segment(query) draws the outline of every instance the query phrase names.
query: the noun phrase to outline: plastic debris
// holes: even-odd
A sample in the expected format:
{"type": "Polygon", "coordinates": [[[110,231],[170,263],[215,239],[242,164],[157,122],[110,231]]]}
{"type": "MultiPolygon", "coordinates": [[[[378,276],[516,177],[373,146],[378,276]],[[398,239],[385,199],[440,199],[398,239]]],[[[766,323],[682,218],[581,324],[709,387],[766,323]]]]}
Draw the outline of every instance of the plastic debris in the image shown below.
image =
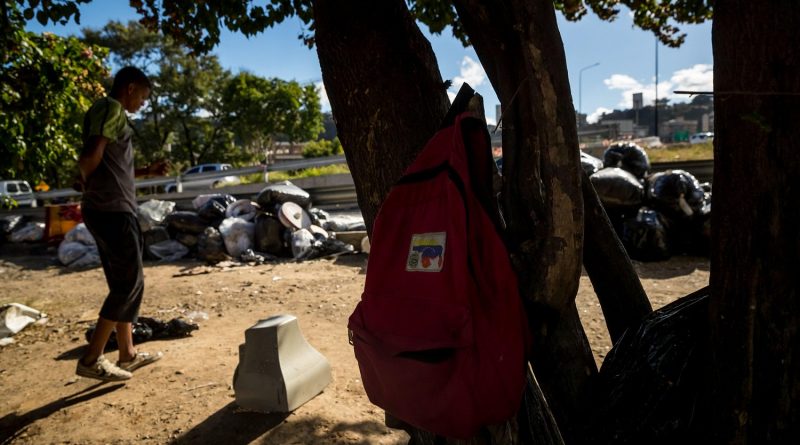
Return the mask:
{"type": "Polygon", "coordinates": [[[315,240],[313,235],[308,229],[301,229],[296,231],[292,235],[292,254],[295,259],[303,259],[308,257],[311,253],[312,244],[315,240]]]}
{"type": "Polygon", "coordinates": [[[238,217],[251,222],[256,216],[259,209],[259,205],[249,199],[240,199],[229,205],[225,214],[226,217],[238,217]]]}
{"type": "Polygon", "coordinates": [[[322,228],[328,231],[338,232],[355,231],[361,231],[366,230],[366,226],[362,216],[361,215],[347,214],[341,214],[337,215],[331,215],[327,221],[323,223],[322,228]]]}
{"type": "MultiPolygon", "coordinates": [[[[139,317],[137,321],[133,323],[132,330],[134,343],[138,344],[146,341],[164,339],[184,338],[190,336],[192,332],[199,329],[198,325],[192,322],[178,318],[174,318],[167,322],[149,317],[139,317]]],[[[116,337],[113,331],[106,345],[106,350],[112,350],[118,348],[116,337]]],[[[92,324],[85,333],[85,339],[89,342],[96,326],[92,324]]]]}
{"type": "Polygon", "coordinates": [[[210,225],[215,226],[225,218],[226,212],[226,206],[214,199],[209,199],[203,206],[199,208],[197,213],[201,218],[210,223],[210,225]]]}
{"type": "Polygon", "coordinates": [[[600,199],[605,207],[639,207],[642,203],[644,192],[644,188],[637,178],[630,173],[620,168],[611,167],[602,169],[590,177],[591,182],[597,192],[600,199]]]}
{"type": "Polygon", "coordinates": [[[658,261],[668,259],[671,255],[666,228],[662,223],[658,213],[646,207],[642,207],[638,212],[635,218],[626,220],[623,224],[623,231],[621,239],[627,251],[631,258],[642,261],[658,261]]]}
{"type": "MultiPolygon", "coordinates": [[[[706,203],[706,193],[696,178],[688,172],[681,170],[671,170],[663,172],[655,173],[648,178],[648,196],[654,208],[672,218],[690,218],[698,214],[702,214],[706,203]]],[[[710,212],[710,203],[706,212],[710,212]]]]}
{"type": "Polygon", "coordinates": [[[613,144],[604,152],[603,163],[604,167],[617,167],[625,170],[632,174],[638,179],[643,179],[649,170],[650,166],[649,159],[644,149],[636,144],[631,142],[619,142],[613,144]]]}
{"type": "Polygon", "coordinates": [[[168,215],[164,221],[166,225],[179,232],[185,232],[198,234],[202,233],[209,224],[209,223],[199,216],[197,213],[189,211],[177,211],[168,215]]]}
{"type": "Polygon", "coordinates": [[[197,255],[198,259],[205,261],[210,264],[215,264],[219,262],[228,260],[229,258],[226,252],[223,237],[217,229],[212,227],[208,227],[198,236],[197,251],[197,255]]]}
{"type": "Polygon", "coordinates": [[[170,201],[150,200],[139,205],[137,212],[137,216],[142,233],[152,230],[163,222],[166,216],[173,212],[176,204],[170,201]]]}
{"type": "Polygon", "coordinates": [[[162,261],[168,262],[171,261],[175,261],[186,256],[189,252],[189,248],[175,240],[167,240],[151,245],[149,248],[151,254],[162,261]]]}
{"type": "Polygon", "coordinates": [[[696,443],[698,430],[706,430],[708,423],[697,413],[702,413],[703,395],[707,393],[706,369],[709,364],[709,288],[704,288],[649,314],[640,324],[627,330],[610,351],[603,363],[598,376],[596,415],[591,430],[599,432],[595,440],[601,443],[628,444],[661,444],[696,443]]]}
{"type": "Polygon", "coordinates": [[[280,255],[285,249],[283,241],[283,235],[284,227],[278,219],[270,215],[264,214],[259,214],[255,220],[254,234],[255,250],[268,253],[274,255],[280,255]]]}
{"type": "Polygon", "coordinates": [[[590,176],[598,171],[604,167],[603,161],[595,157],[581,151],[580,156],[581,165],[586,174],[590,176]]]}
{"type": "Polygon", "coordinates": [[[232,203],[237,200],[231,195],[227,194],[203,194],[196,196],[192,202],[194,208],[197,209],[201,208],[204,204],[210,200],[215,200],[221,204],[226,208],[232,203]]]}
{"type": "Polygon", "coordinates": [[[257,196],[256,201],[261,208],[268,211],[274,208],[278,205],[288,202],[292,202],[304,208],[310,207],[311,202],[309,193],[288,181],[271,184],[262,189],[257,196]]]}
{"type": "Polygon", "coordinates": [[[36,309],[17,303],[11,303],[0,307],[0,339],[9,337],[19,332],[32,323],[44,318],[47,316],[36,309]]]}
{"type": "Polygon", "coordinates": [[[79,242],[83,244],[88,246],[92,246],[96,245],[96,241],[84,223],[79,223],[75,227],[65,234],[64,240],[66,241],[79,242]]]}
{"type": "Polygon", "coordinates": [[[227,218],[219,225],[219,231],[224,241],[226,249],[229,255],[235,258],[239,257],[248,249],[252,249],[254,241],[254,223],[245,220],[240,218],[227,218]]]}
{"type": "Polygon", "coordinates": [[[28,222],[21,226],[23,227],[18,227],[11,233],[9,238],[11,242],[17,243],[26,242],[35,242],[43,240],[44,234],[45,224],[37,222],[28,222]]]}
{"type": "Polygon", "coordinates": [[[62,265],[68,266],[76,260],[86,254],[89,250],[89,246],[76,241],[66,241],[61,242],[58,249],[58,258],[62,265]]]}

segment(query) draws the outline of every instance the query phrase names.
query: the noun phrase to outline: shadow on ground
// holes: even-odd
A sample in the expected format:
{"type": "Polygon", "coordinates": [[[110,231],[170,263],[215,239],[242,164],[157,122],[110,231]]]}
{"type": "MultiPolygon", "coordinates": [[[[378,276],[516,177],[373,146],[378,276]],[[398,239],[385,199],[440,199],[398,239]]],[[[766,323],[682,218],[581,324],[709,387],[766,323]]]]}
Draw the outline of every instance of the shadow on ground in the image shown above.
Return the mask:
{"type": "Polygon", "coordinates": [[[654,262],[635,262],[634,266],[640,278],[655,279],[666,279],[689,275],[697,270],[707,271],[711,268],[709,258],[693,256],[684,256],[680,255],[671,257],[668,261],[654,262]]]}
{"type": "Polygon", "coordinates": [[[56,400],[20,415],[15,412],[6,415],[0,419],[0,444],[5,444],[10,443],[30,425],[38,420],[46,418],[63,409],[107,394],[125,386],[124,384],[118,384],[102,387],[106,383],[99,383],[88,387],[73,394],[56,400]]]}
{"type": "MultiPolygon", "coordinates": [[[[237,412],[237,405],[232,402],[204,421],[173,441],[174,445],[193,444],[210,444],[243,445],[253,443],[266,445],[311,444],[337,444],[370,445],[376,442],[375,438],[380,437],[387,433],[387,427],[381,423],[373,421],[357,422],[342,422],[329,427],[321,427],[328,424],[318,417],[309,419],[293,420],[289,413],[279,413],[267,414],[248,412],[237,412]],[[356,433],[360,438],[348,433],[356,433]]],[[[401,440],[396,445],[406,444],[409,439],[401,440]]]]}

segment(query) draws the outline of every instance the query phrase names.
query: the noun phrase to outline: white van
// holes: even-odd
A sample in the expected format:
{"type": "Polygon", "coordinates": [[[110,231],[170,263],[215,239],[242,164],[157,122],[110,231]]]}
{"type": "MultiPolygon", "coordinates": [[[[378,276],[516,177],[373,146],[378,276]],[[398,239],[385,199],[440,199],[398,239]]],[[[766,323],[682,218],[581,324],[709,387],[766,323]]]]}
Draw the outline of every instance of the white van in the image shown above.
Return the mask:
{"type": "Polygon", "coordinates": [[[31,187],[27,181],[19,180],[0,180],[0,208],[7,207],[17,206],[22,207],[37,207],[37,202],[31,187]]]}
{"type": "Polygon", "coordinates": [[[714,137],[714,132],[702,132],[694,134],[690,138],[690,143],[693,144],[703,143],[713,141],[714,137]]]}

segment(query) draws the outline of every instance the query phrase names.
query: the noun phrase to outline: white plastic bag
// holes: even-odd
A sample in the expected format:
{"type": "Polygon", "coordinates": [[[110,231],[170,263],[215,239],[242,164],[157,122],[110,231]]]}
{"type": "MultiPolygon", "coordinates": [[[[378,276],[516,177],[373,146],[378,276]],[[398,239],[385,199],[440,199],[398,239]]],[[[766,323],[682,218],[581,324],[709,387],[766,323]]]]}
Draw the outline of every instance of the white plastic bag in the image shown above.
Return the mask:
{"type": "Polygon", "coordinates": [[[26,242],[32,242],[41,241],[44,236],[45,223],[35,223],[31,222],[13,231],[10,236],[10,241],[15,243],[26,242]]]}
{"type": "Polygon", "coordinates": [[[45,317],[40,311],[18,303],[10,303],[0,308],[0,338],[8,337],[17,333],[33,322],[45,317]]]}
{"type": "Polygon", "coordinates": [[[162,223],[167,215],[173,212],[176,204],[170,201],[149,200],[139,206],[137,213],[139,224],[142,232],[146,232],[151,230],[162,223]]]}
{"type": "Polygon", "coordinates": [[[299,259],[305,257],[310,251],[315,240],[314,236],[308,229],[301,229],[292,233],[292,251],[294,259],[299,259]]]}
{"type": "Polygon", "coordinates": [[[89,247],[88,251],[82,256],[71,263],[68,267],[75,269],[91,268],[100,266],[101,262],[97,248],[93,246],[94,247],[89,247]]]}
{"type": "Polygon", "coordinates": [[[226,211],[226,217],[238,217],[251,222],[255,217],[259,208],[258,204],[248,199],[240,199],[229,205],[226,211]]]}
{"type": "Polygon", "coordinates": [[[247,249],[253,249],[254,241],[255,224],[247,221],[241,218],[233,217],[224,219],[218,228],[223,238],[228,254],[235,258],[239,258],[247,249]]]}
{"type": "Polygon", "coordinates": [[[76,260],[86,254],[89,250],[89,246],[77,241],[69,241],[65,239],[59,246],[58,251],[58,256],[59,260],[63,265],[68,266],[76,260]]]}
{"type": "Polygon", "coordinates": [[[78,242],[88,246],[96,245],[96,242],[92,235],[87,228],[84,223],[80,223],[68,232],[65,235],[64,241],[78,242]]]}
{"type": "Polygon", "coordinates": [[[189,253],[189,248],[175,240],[167,240],[150,245],[149,249],[151,254],[163,261],[174,261],[183,257],[189,253]]]}

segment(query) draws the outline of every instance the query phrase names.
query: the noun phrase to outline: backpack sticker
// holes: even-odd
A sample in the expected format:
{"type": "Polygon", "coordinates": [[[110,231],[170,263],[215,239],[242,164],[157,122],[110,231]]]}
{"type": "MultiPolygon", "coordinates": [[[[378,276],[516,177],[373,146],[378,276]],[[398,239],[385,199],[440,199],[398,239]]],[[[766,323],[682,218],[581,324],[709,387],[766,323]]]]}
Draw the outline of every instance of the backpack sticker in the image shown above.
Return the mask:
{"type": "Polygon", "coordinates": [[[407,260],[406,271],[413,272],[419,271],[424,272],[439,272],[442,270],[445,250],[446,232],[415,234],[412,236],[410,248],[407,260]]]}

